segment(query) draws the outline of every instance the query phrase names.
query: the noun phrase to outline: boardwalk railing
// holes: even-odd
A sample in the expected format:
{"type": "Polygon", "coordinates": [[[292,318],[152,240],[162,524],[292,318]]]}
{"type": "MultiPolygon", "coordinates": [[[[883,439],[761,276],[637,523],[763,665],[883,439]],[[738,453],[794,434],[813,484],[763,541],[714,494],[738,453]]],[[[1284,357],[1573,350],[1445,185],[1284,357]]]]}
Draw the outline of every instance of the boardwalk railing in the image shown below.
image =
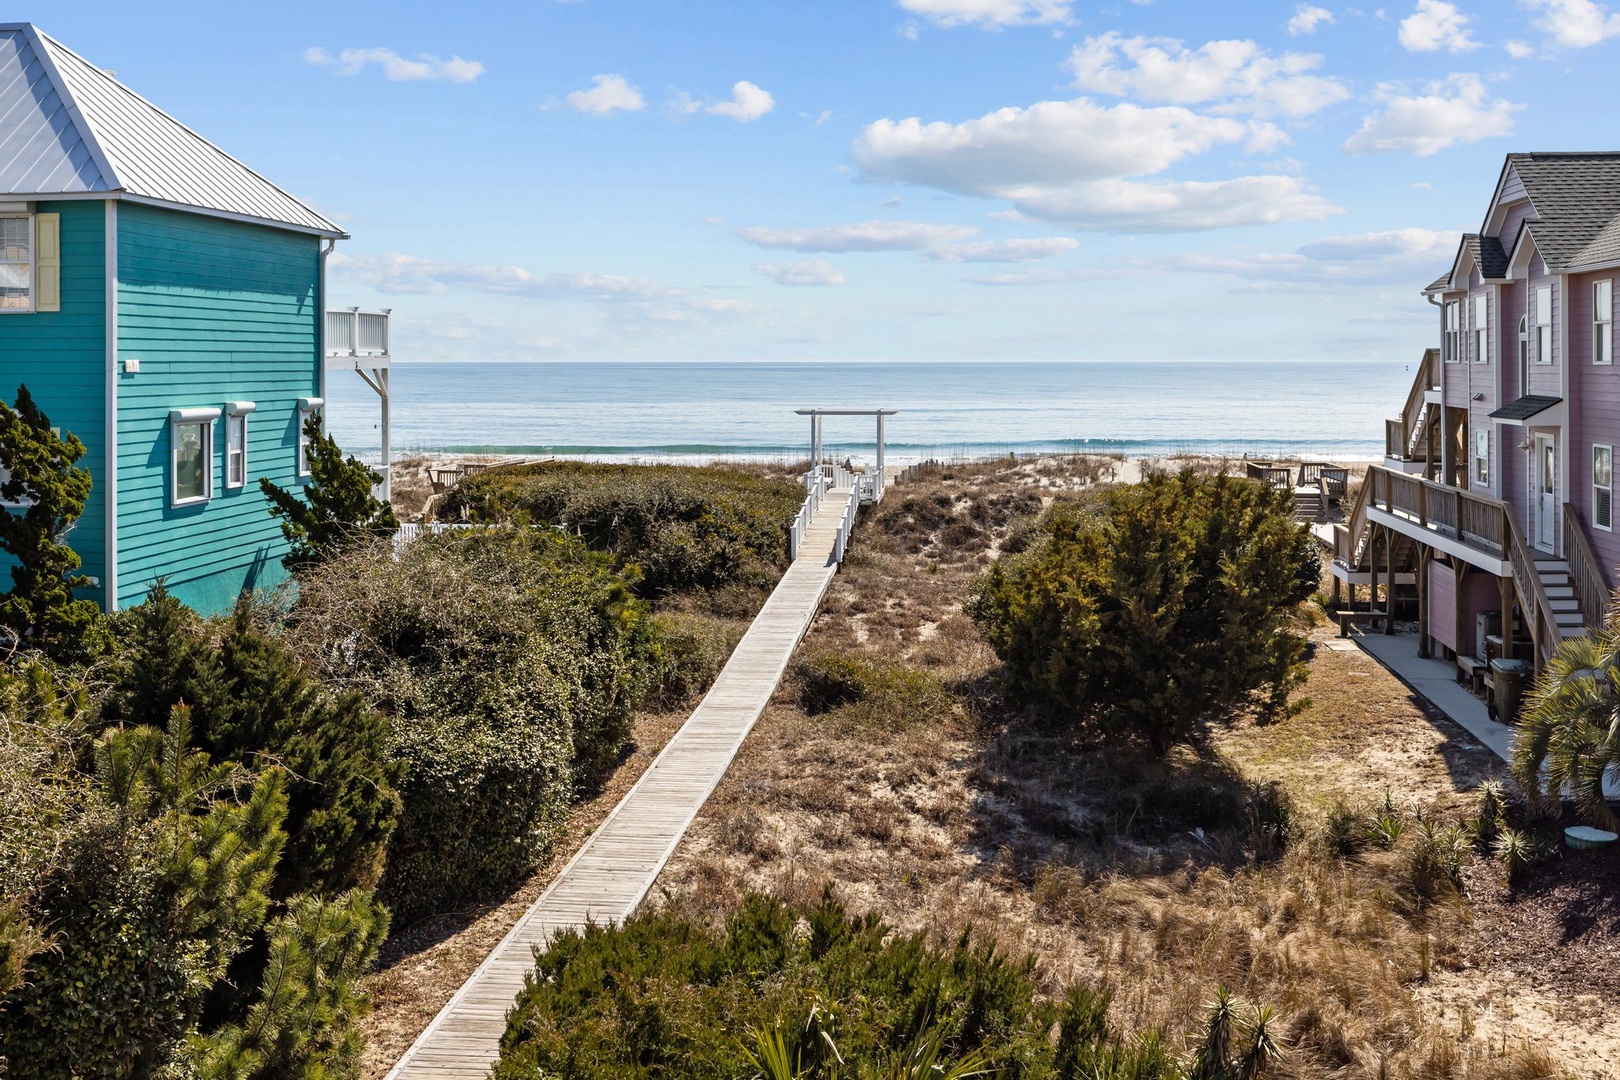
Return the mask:
{"type": "Polygon", "coordinates": [[[844,559],[847,548],[853,529],[856,516],[860,503],[859,492],[852,494],[846,507],[835,537],[833,556],[834,562],[841,565],[844,559]]]}
{"type": "Polygon", "coordinates": [[[821,470],[812,468],[804,474],[801,480],[806,490],[806,497],[791,527],[789,537],[789,561],[797,559],[823,495],[827,489],[827,479],[821,470]]]}
{"type": "Polygon", "coordinates": [[[1249,461],[1245,465],[1246,474],[1248,478],[1257,480],[1277,489],[1287,491],[1293,487],[1292,469],[1285,465],[1278,466],[1268,462],[1249,461]]]}
{"type": "Polygon", "coordinates": [[[1297,487],[1319,486],[1329,500],[1341,500],[1346,492],[1348,479],[1348,472],[1346,468],[1323,462],[1301,462],[1299,469],[1297,487]]]}

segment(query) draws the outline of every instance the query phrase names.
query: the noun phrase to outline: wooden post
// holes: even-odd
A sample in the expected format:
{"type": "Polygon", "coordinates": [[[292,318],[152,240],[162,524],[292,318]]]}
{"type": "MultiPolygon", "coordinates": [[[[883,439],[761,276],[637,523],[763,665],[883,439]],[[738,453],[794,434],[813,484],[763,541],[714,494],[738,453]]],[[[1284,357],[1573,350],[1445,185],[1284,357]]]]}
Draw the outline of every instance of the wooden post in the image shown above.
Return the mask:
{"type": "Polygon", "coordinates": [[[1431,657],[1427,579],[1429,558],[1427,546],[1419,544],[1416,549],[1417,563],[1415,577],[1418,595],[1417,606],[1419,643],[1418,652],[1421,658],[1431,657]]]}
{"type": "Polygon", "coordinates": [[[1501,657],[1505,659],[1513,659],[1512,613],[1514,602],[1514,584],[1511,576],[1498,578],[1502,610],[1501,623],[1502,650],[1501,657]]]}
{"type": "Polygon", "coordinates": [[[876,466],[877,474],[875,492],[875,497],[881,499],[884,489],[885,479],[884,414],[880,411],[876,418],[876,466]]]}
{"type": "Polygon", "coordinates": [[[1370,572],[1370,577],[1368,599],[1369,613],[1376,612],[1377,608],[1379,585],[1379,565],[1377,548],[1381,534],[1385,531],[1380,526],[1374,525],[1371,529],[1368,547],[1368,560],[1370,572]]]}
{"type": "Polygon", "coordinates": [[[1393,622],[1395,573],[1393,558],[1393,533],[1386,527],[1385,535],[1386,602],[1385,607],[1384,634],[1389,635],[1395,634],[1393,622]]]}
{"type": "MultiPolygon", "coordinates": [[[[1464,592],[1467,578],[1471,569],[1470,565],[1451,556],[1454,579],[1454,637],[1458,640],[1459,644],[1465,640],[1465,635],[1472,635],[1473,628],[1465,626],[1464,619],[1465,603],[1464,592]]],[[[1482,643],[1475,642],[1474,655],[1478,655],[1482,643]]],[[[1462,650],[1458,649],[1459,655],[1463,655],[1462,650]]]]}
{"type": "Polygon", "coordinates": [[[1333,590],[1331,598],[1331,606],[1336,610],[1340,608],[1342,585],[1341,579],[1337,575],[1333,575],[1333,590]]]}

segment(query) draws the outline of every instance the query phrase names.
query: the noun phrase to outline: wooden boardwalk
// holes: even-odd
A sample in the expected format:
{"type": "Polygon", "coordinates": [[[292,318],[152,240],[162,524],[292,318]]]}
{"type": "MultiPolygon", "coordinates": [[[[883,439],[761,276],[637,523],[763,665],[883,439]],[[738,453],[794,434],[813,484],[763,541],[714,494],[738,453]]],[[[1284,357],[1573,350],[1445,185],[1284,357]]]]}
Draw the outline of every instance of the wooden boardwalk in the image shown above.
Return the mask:
{"type": "Polygon", "coordinates": [[[853,493],[835,488],[823,498],[799,554],[767,601],[700,704],[636,784],[545,891],[416,1040],[388,1075],[388,1080],[474,1080],[485,1076],[496,1059],[507,1013],[533,964],[533,952],[563,928],[622,920],[635,911],[772,696],[794,649],[807,631],[837,567],[832,556],[836,532],[853,493]]]}

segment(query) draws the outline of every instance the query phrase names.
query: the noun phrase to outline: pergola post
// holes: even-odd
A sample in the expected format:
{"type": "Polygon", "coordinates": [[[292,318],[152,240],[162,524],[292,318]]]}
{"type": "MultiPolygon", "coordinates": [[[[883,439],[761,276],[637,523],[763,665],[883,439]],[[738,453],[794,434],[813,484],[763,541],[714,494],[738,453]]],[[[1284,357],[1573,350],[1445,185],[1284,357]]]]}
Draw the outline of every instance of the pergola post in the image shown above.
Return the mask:
{"type": "Polygon", "coordinates": [[[876,468],[877,472],[875,492],[876,497],[880,499],[883,493],[885,480],[884,415],[880,410],[876,417],[876,468]]]}

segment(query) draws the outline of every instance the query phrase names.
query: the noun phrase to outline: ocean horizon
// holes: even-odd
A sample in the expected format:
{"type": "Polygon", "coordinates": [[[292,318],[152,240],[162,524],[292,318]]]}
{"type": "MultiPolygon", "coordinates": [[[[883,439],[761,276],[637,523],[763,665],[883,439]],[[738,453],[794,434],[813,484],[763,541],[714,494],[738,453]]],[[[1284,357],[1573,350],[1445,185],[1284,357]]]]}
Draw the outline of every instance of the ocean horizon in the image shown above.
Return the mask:
{"type": "MultiPolygon", "coordinates": [[[[1399,412],[1414,373],[1406,361],[940,361],[396,362],[391,372],[393,457],[421,454],[543,455],[626,461],[782,460],[808,453],[809,423],[795,408],[896,408],[885,429],[886,456],[890,463],[1046,453],[1114,453],[1132,457],[1201,454],[1368,460],[1383,455],[1383,418],[1399,412]]],[[[377,397],[355,374],[333,371],[327,387],[329,427],[342,446],[364,458],[380,450],[377,397]]],[[[874,424],[869,418],[845,417],[824,420],[827,453],[869,461],[875,451],[874,424]]]]}

